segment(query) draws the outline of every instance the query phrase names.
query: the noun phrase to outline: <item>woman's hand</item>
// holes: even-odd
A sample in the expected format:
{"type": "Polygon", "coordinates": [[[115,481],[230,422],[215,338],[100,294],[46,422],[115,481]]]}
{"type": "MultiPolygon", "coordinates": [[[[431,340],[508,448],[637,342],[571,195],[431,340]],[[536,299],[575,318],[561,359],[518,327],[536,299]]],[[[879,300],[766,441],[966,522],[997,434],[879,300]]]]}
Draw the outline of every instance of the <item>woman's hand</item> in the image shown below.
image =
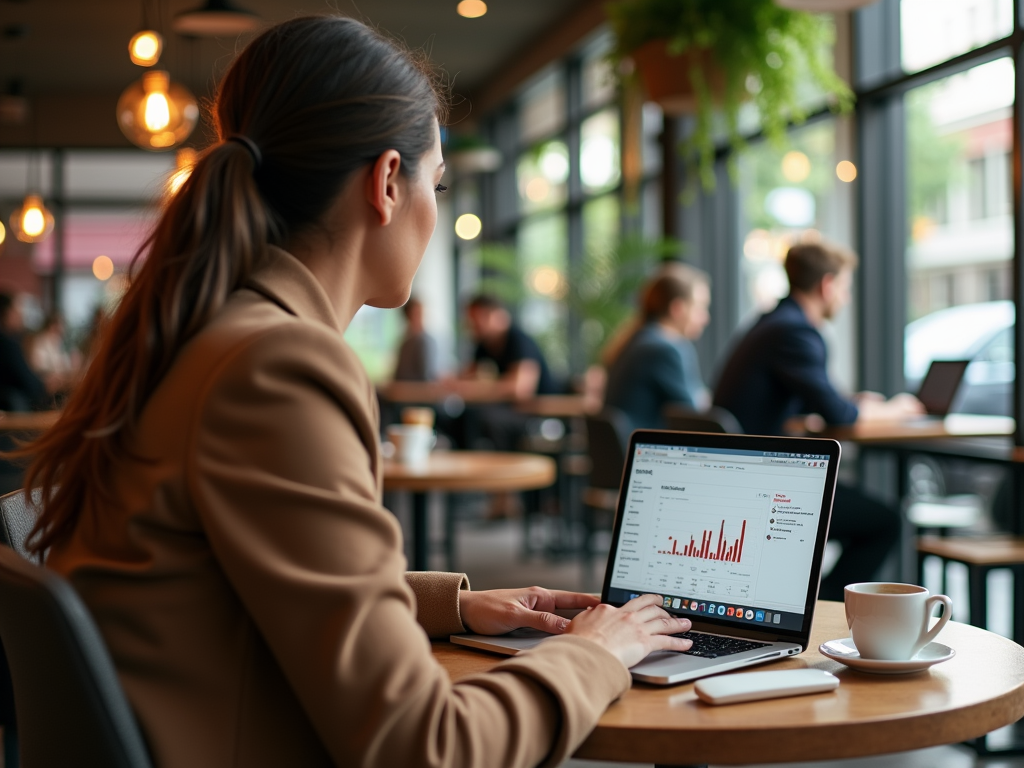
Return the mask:
{"type": "Polygon", "coordinates": [[[460,592],[460,612],[463,624],[469,630],[477,634],[496,635],[526,627],[557,634],[564,632],[570,624],[570,620],[553,614],[554,609],[576,609],[589,608],[599,604],[599,597],[585,594],[531,587],[518,589],[460,592]]]}
{"type": "Polygon", "coordinates": [[[655,595],[643,595],[632,600],[618,609],[604,603],[588,609],[574,618],[565,633],[589,639],[599,644],[616,656],[628,668],[634,666],[652,652],[657,650],[686,651],[691,647],[692,641],[670,636],[691,629],[691,621],[673,617],[662,608],[662,597],[655,595]]]}

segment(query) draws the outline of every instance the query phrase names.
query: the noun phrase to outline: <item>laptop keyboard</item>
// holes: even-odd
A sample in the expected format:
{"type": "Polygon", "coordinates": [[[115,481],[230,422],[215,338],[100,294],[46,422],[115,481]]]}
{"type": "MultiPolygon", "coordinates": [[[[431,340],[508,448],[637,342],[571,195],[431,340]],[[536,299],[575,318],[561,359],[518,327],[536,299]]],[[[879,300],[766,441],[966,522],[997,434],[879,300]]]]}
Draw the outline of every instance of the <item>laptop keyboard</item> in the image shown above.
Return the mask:
{"type": "Polygon", "coordinates": [[[770,644],[741,639],[695,632],[684,632],[673,636],[691,640],[693,644],[690,650],[683,652],[684,654],[713,659],[763,647],[770,644]]]}

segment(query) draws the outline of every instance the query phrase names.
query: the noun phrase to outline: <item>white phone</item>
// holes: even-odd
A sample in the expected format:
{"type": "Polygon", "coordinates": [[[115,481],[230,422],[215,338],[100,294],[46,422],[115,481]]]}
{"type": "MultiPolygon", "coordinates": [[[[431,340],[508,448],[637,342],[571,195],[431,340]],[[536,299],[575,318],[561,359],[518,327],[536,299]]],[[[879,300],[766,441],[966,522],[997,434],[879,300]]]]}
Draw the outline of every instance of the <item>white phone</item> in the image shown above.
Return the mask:
{"type": "Polygon", "coordinates": [[[725,675],[702,679],[696,682],[695,691],[701,700],[714,705],[727,704],[832,691],[839,685],[839,679],[827,671],[812,669],[767,671],[725,675]]]}

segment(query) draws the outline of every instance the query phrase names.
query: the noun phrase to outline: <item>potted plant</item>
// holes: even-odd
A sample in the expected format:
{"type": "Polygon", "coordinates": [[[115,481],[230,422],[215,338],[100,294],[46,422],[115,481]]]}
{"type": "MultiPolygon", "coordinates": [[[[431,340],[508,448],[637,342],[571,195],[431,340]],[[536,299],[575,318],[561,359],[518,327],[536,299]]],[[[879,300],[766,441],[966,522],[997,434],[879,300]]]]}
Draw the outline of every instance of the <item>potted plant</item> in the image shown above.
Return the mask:
{"type": "Polygon", "coordinates": [[[781,143],[789,121],[800,122],[807,114],[802,101],[808,82],[825,93],[833,110],[846,111],[852,107],[853,93],[833,69],[829,56],[834,35],[830,19],[780,7],[771,0],[618,0],[608,6],[609,19],[616,39],[613,57],[621,63],[631,59],[652,98],[661,102],[668,112],[693,111],[697,123],[680,148],[690,166],[696,169],[706,189],[714,187],[714,117],[717,108],[721,110],[729,143],[737,150],[744,146],[738,119],[742,102],[751,98],[759,111],[762,129],[768,138],[781,143]]]}

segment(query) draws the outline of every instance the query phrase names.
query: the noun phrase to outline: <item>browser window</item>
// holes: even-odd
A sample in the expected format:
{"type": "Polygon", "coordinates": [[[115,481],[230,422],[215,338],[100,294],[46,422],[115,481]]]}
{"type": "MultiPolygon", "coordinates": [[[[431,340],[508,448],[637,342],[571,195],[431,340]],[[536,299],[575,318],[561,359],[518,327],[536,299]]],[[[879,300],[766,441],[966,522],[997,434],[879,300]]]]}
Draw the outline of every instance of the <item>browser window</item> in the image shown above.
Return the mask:
{"type": "Polygon", "coordinates": [[[748,451],[638,444],[627,483],[622,525],[609,586],[613,599],[629,600],[634,595],[653,592],[663,595],[666,609],[679,614],[700,614],[749,626],[752,622],[787,629],[801,628],[828,467],[828,455],[748,451]]]}

